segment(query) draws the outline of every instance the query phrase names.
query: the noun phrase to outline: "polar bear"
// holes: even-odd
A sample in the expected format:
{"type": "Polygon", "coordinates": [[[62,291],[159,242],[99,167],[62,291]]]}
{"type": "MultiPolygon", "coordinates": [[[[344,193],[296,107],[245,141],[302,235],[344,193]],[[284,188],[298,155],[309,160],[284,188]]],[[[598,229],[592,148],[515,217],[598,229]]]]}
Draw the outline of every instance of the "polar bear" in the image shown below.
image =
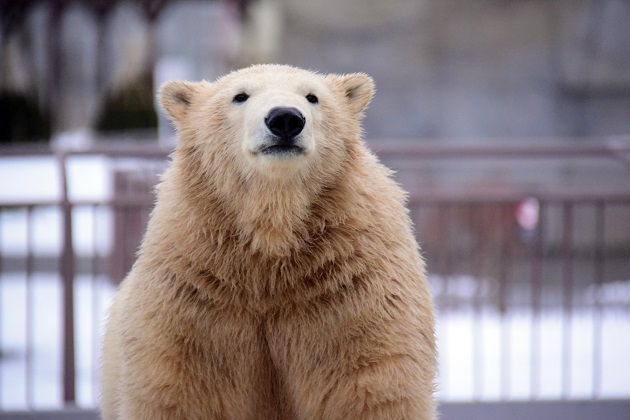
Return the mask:
{"type": "Polygon", "coordinates": [[[177,130],[178,142],[170,165],[157,189],[157,200],[137,260],[114,299],[105,331],[102,365],[102,415],[107,419],[435,419],[434,388],[436,356],[432,302],[421,256],[415,242],[403,192],[361,140],[361,118],[373,95],[373,80],[365,74],[323,75],[289,66],[258,65],[230,73],[212,83],[171,81],[160,87],[160,103],[177,130]]]}

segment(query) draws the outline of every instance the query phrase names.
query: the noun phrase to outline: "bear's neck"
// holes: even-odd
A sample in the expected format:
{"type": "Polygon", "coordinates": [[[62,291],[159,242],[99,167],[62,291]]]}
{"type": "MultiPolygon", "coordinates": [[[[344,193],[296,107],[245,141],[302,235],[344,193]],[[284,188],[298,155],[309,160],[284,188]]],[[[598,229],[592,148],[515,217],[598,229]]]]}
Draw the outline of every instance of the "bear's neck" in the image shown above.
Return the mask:
{"type": "Polygon", "coordinates": [[[269,182],[269,180],[257,180],[244,185],[238,197],[224,204],[230,207],[235,217],[235,225],[239,235],[249,246],[252,251],[281,256],[286,255],[293,249],[301,247],[308,234],[306,222],[308,220],[312,202],[317,193],[312,187],[291,182],[269,182]]]}
{"type": "Polygon", "coordinates": [[[171,185],[163,186],[171,191],[163,196],[178,197],[169,203],[164,203],[163,213],[170,219],[172,234],[177,238],[176,243],[183,253],[206,253],[196,257],[195,261],[209,261],[211,257],[222,253],[219,248],[229,247],[234,258],[246,258],[252,254],[283,258],[308,245],[314,231],[321,231],[326,225],[335,224],[347,213],[344,209],[352,194],[347,188],[347,182],[338,182],[317,188],[315,183],[301,182],[286,182],[275,179],[253,179],[228,186],[209,187],[202,179],[192,183],[190,178],[178,180],[175,176],[171,185]]]}

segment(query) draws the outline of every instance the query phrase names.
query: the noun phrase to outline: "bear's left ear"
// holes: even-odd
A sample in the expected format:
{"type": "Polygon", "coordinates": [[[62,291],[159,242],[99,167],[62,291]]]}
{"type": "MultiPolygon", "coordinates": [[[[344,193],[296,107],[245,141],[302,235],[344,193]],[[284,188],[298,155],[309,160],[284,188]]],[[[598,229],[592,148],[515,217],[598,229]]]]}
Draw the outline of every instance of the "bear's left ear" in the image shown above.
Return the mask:
{"type": "Polygon", "coordinates": [[[187,113],[200,87],[198,83],[194,82],[176,81],[168,81],[161,86],[159,90],[159,101],[164,111],[170,120],[177,126],[187,113]]]}
{"type": "Polygon", "coordinates": [[[372,78],[366,74],[361,73],[348,74],[350,75],[337,76],[337,80],[347,100],[348,105],[353,114],[361,114],[368,106],[373,96],[374,90],[374,83],[372,78]]]}

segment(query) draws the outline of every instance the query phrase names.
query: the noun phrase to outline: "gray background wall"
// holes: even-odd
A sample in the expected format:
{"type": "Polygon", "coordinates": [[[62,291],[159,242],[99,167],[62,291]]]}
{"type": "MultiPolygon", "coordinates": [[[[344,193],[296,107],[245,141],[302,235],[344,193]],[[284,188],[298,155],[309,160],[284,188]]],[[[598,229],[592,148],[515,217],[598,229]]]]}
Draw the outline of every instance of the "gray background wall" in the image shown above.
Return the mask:
{"type": "MultiPolygon", "coordinates": [[[[101,76],[106,89],[116,89],[147,68],[158,68],[162,59],[186,62],[183,74],[194,79],[213,79],[227,70],[257,62],[281,62],[326,72],[367,72],[375,78],[378,92],[365,120],[368,138],[451,138],[455,139],[601,136],[630,133],[630,2],[625,0],[404,0],[373,1],[355,0],[252,0],[242,20],[234,2],[171,1],[150,27],[137,1],[114,1],[103,31],[99,32],[94,12],[82,2],[69,2],[61,21],[61,80],[57,130],[73,130],[90,126],[100,108],[104,86],[98,86],[98,54],[104,55],[101,76]],[[99,34],[105,34],[105,42],[99,47],[99,34]]],[[[10,35],[4,33],[0,79],[1,87],[39,93],[39,100],[45,103],[48,64],[46,59],[47,31],[51,2],[37,2],[22,26],[10,35]]]]}
{"type": "Polygon", "coordinates": [[[336,1],[310,2],[306,0],[286,1],[286,24],[278,59],[304,67],[339,72],[366,71],[375,78],[378,90],[366,122],[368,137],[404,137],[431,138],[588,136],[630,133],[630,2],[614,0],[593,1],[535,0],[492,1],[441,0],[370,2],[350,1],[340,10],[336,1]]]}

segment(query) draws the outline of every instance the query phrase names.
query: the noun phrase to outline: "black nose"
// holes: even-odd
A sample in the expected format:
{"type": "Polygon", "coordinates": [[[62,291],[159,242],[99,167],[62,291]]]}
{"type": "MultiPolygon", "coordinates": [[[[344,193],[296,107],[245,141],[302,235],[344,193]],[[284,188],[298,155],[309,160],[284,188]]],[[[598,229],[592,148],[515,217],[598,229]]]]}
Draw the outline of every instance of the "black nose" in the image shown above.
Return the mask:
{"type": "Polygon", "coordinates": [[[279,107],[271,109],[271,110],[265,119],[265,123],[271,133],[278,137],[285,139],[291,139],[295,137],[303,130],[305,123],[305,119],[301,113],[295,108],[290,108],[279,107]]]}

